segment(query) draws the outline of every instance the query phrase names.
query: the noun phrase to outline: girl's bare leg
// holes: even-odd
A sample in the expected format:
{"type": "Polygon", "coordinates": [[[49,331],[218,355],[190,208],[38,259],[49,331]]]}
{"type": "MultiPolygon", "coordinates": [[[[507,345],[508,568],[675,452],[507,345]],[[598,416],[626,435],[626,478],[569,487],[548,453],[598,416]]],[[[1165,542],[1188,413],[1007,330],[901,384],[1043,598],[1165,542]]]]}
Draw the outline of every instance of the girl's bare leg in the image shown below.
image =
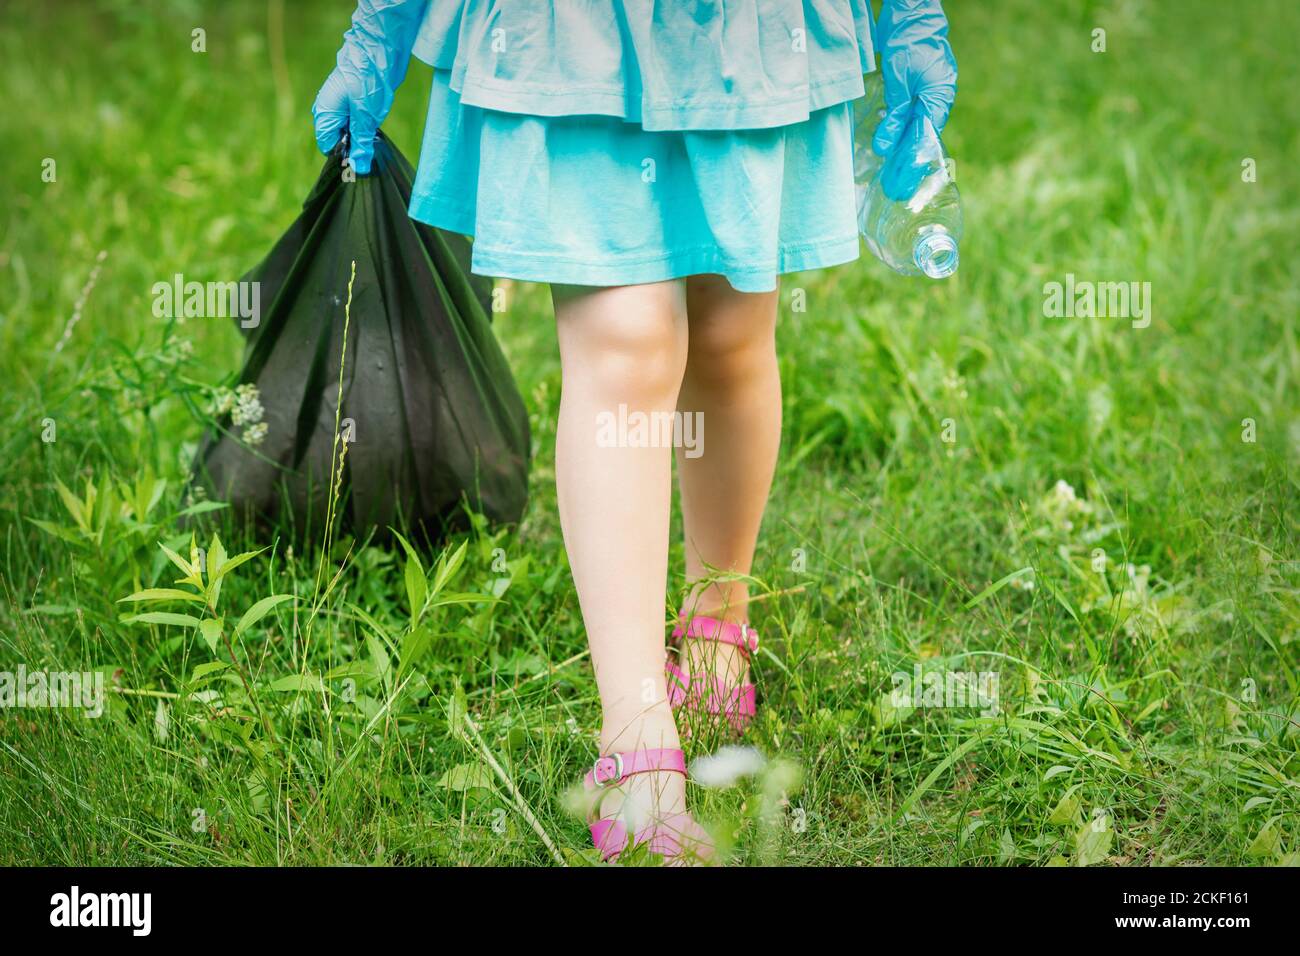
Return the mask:
{"type": "MultiPolygon", "coordinates": [[[[691,458],[683,448],[676,449],[684,525],[687,582],[695,582],[686,606],[696,612],[736,622],[748,621],[748,586],[742,581],[707,583],[708,566],[722,572],[749,573],[777,459],[781,428],[781,390],[775,343],[778,293],[737,293],[722,276],[702,275],[688,278],[689,351],[677,408],[684,413],[703,412],[704,433],[703,453],[691,458]]],[[[739,649],[715,642],[687,641],[685,660],[689,671],[707,670],[736,684],[748,670],[739,649]]]]}
{"type": "MultiPolygon", "coordinates": [[[[673,413],[688,354],[685,283],[677,281],[602,289],[553,287],[563,379],[556,444],[556,474],[559,516],[587,633],[603,712],[600,753],[681,746],[666,695],[664,611],[671,497],[671,457],[667,447],[601,447],[601,416],[618,418],[620,404],[630,412],[673,413]]],[[[635,823],[640,815],[684,811],[684,778],[672,772],[635,775],[622,787],[635,823]]],[[[617,804],[618,794],[612,791],[601,815],[617,804]]]]}

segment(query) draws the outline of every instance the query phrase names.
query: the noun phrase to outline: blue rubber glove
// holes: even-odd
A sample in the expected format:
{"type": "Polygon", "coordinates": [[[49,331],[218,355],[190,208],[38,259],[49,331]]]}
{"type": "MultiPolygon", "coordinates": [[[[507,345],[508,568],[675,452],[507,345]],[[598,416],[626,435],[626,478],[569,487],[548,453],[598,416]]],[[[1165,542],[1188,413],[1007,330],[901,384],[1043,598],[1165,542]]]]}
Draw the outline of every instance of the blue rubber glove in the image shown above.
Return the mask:
{"type": "Polygon", "coordinates": [[[405,76],[411,55],[429,0],[360,0],[337,56],[337,64],[320,90],[312,107],[317,145],[327,155],[337,144],[344,130],[349,134],[349,157],[356,174],[369,174],[375,134],[391,108],[395,93],[405,76]]]}
{"type": "MultiPolygon", "coordinates": [[[[939,0],[883,0],[876,26],[876,44],[880,50],[887,112],[873,136],[873,151],[886,158],[897,148],[914,149],[923,137],[916,132],[921,115],[928,119],[936,136],[942,133],[956,95],[957,65],[947,38],[948,23],[939,0]]],[[[919,158],[913,158],[909,165],[920,166],[919,158]]]]}

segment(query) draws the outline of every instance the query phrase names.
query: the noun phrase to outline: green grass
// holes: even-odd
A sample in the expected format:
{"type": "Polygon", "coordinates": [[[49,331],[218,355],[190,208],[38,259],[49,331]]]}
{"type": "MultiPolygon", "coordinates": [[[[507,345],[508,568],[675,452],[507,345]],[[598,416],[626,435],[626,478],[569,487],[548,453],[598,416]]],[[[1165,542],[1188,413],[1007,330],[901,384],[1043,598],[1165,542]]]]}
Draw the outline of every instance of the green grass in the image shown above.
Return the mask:
{"type": "MultiPolygon", "coordinates": [[[[737,864],[1270,864],[1300,860],[1300,553],[1297,549],[1300,381],[1295,237],[1300,226],[1300,93],[1283,39],[1300,31],[1291,1],[949,4],[962,87],[947,135],[968,215],[961,274],[940,286],[898,279],[873,260],[785,279],[780,343],[786,395],[784,449],[754,571],[770,598],[757,606],[761,708],[749,740],[773,760],[765,774],[732,790],[696,793],[700,815],[727,835],[737,864]],[[1066,277],[1152,283],[1152,321],[1045,318],[1042,285],[1066,277]],[[916,666],[998,674],[1001,712],[891,705],[892,675],[916,666]],[[1107,52],[1091,52],[1093,28],[1106,28],[1107,52]],[[1244,158],[1256,160],[1258,181],[1242,182],[1244,158]]],[[[140,5],[122,2],[27,4],[0,37],[4,201],[0,211],[0,669],[104,670],[114,690],[103,718],[57,709],[0,710],[0,863],[250,864],[397,863],[548,864],[554,856],[590,861],[583,824],[566,810],[565,792],[593,756],[598,706],[554,507],[552,441],[560,384],[547,290],[514,284],[496,325],[531,410],[534,497],[518,530],[485,530],[409,556],[344,539],[304,554],[209,515],[230,553],[266,549],[224,578],[218,606],[226,631],[262,597],[292,594],[229,644],[177,626],[122,623],[137,608],[118,599],[179,577],[157,543],[189,548],[172,523],[200,425],[188,407],[237,370],[241,343],[229,322],[155,320],[149,287],[173,274],[230,280],[256,261],[287,225],[318,171],[308,108],[345,26],[349,4],[282,5],[249,3],[140,5]],[[97,497],[80,527],[59,482],[84,503],[89,481],[97,497]],[[74,326],[67,328],[101,251],[105,254],[74,326]],[[462,592],[497,594],[498,601],[440,602],[462,592]],[[207,53],[190,52],[193,28],[207,30],[207,53]],[[44,158],[57,162],[57,181],[41,181],[44,158]]],[[[385,129],[415,159],[429,78],[416,64],[385,129]]]]}

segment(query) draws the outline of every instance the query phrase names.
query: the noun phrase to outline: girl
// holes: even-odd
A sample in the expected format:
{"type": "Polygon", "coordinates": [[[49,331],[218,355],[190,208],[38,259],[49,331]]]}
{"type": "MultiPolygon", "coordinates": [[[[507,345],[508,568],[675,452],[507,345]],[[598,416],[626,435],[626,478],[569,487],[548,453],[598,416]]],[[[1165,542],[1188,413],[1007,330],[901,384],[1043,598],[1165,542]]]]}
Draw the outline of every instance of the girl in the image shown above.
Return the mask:
{"type": "Polygon", "coordinates": [[[673,710],[684,710],[741,732],[755,712],[747,661],[759,642],[748,621],[746,582],[780,444],[781,394],[774,343],[778,274],[847,262],[857,257],[851,106],[880,49],[888,109],[872,140],[879,155],[907,148],[902,132],[918,110],[941,132],[955,94],[956,71],[940,0],[886,0],[874,25],[865,0],[363,0],[313,109],[318,146],[328,153],[346,130],[350,162],[359,175],[369,171],[373,138],[414,55],[434,68],[433,90],[409,214],[420,222],[474,237],[472,269],[479,274],[551,283],[563,375],[556,453],[557,503],[602,705],[601,755],[587,775],[592,838],[604,859],[613,860],[631,841],[678,863],[712,856],[707,836],[686,811],[685,763],[673,710]],[[603,424],[633,414],[691,417],[696,443],[676,450],[690,592],[672,636],[677,660],[666,664],[663,610],[668,560],[672,462],[661,442],[611,441],[603,424]]]}

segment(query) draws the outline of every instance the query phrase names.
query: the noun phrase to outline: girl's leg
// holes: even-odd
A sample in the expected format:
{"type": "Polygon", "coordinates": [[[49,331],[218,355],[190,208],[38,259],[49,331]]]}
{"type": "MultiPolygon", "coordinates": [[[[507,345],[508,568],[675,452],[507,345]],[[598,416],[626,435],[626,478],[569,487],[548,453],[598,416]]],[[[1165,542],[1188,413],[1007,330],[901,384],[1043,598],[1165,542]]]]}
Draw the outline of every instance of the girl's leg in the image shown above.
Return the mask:
{"type": "MultiPolygon", "coordinates": [[[[680,281],[602,289],[553,287],[563,379],[556,444],[556,477],[560,520],[587,633],[603,711],[601,753],[681,746],[666,694],[664,612],[671,497],[671,457],[667,447],[602,447],[601,417],[620,418],[620,404],[630,413],[673,413],[686,361],[687,331],[685,285],[680,281]]],[[[644,825],[637,815],[684,811],[684,778],[668,772],[632,776],[621,789],[632,802],[634,823],[644,825]]],[[[600,815],[608,817],[619,794],[612,792],[600,815]]]]}
{"type": "MultiPolygon", "coordinates": [[[[749,573],[775,466],[781,434],[781,392],[775,342],[778,293],[737,293],[722,276],[702,275],[688,278],[689,352],[677,408],[685,414],[703,412],[704,438],[702,454],[690,458],[683,448],[676,449],[684,525],[687,581],[694,583],[686,609],[731,621],[748,622],[748,585],[742,581],[706,582],[711,571],[749,573]]],[[[716,642],[686,641],[685,656],[688,671],[706,670],[735,683],[742,680],[747,669],[740,649],[716,642]]]]}

